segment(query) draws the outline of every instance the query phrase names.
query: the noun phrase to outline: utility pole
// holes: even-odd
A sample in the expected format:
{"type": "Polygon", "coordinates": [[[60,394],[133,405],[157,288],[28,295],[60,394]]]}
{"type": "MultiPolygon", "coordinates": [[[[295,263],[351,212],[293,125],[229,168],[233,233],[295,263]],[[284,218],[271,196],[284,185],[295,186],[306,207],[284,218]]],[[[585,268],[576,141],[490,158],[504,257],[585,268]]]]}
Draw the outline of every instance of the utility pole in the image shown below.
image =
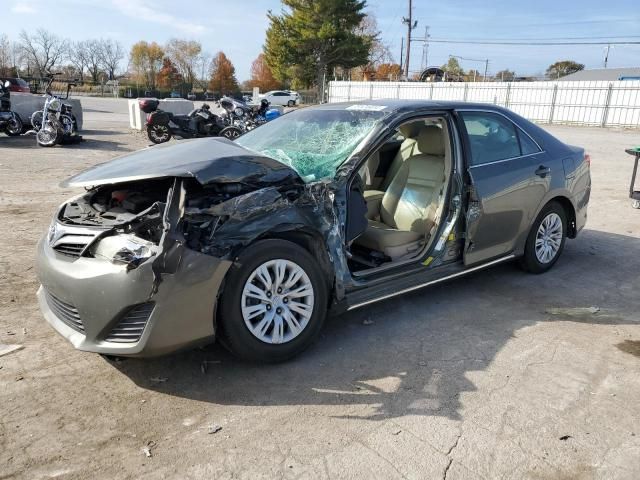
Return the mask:
{"type": "Polygon", "coordinates": [[[421,71],[422,71],[426,68],[428,68],[428,59],[429,37],[430,37],[428,32],[429,30],[429,26],[425,26],[425,35],[423,41],[423,48],[421,66],[421,71]]]}
{"type": "Polygon", "coordinates": [[[607,67],[609,54],[611,46],[609,43],[606,48],[606,51],[604,61],[604,68],[606,69],[607,67]]]}
{"type": "Polygon", "coordinates": [[[410,57],[411,37],[411,31],[417,27],[417,21],[413,21],[412,16],[412,0],[409,0],[409,7],[408,18],[403,16],[402,23],[407,24],[407,35],[406,50],[404,70],[405,79],[408,80],[409,74],[410,57]]]}
{"type": "Polygon", "coordinates": [[[487,58],[485,61],[485,69],[484,74],[483,81],[486,82],[488,69],[489,60],[487,58]]]}
{"type": "Polygon", "coordinates": [[[403,63],[404,45],[404,37],[402,37],[401,40],[400,56],[400,60],[399,65],[400,63],[400,67],[401,73],[403,70],[403,63]]]}

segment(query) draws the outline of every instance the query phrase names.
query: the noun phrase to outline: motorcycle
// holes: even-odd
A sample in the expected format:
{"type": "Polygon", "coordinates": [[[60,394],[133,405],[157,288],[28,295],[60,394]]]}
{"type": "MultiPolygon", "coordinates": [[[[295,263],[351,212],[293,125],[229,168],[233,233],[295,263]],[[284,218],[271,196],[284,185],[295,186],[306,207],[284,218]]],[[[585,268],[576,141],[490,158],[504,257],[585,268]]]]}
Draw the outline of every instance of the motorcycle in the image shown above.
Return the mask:
{"type": "Polygon", "coordinates": [[[4,84],[0,83],[0,131],[5,133],[9,136],[17,136],[21,134],[23,129],[23,124],[18,114],[11,110],[10,90],[9,92],[10,82],[5,80],[4,84]]]}
{"type": "MultiPolygon", "coordinates": [[[[82,139],[77,134],[77,122],[72,110],[72,105],[63,102],[61,98],[51,93],[51,86],[56,75],[61,75],[57,73],[47,75],[48,82],[45,91],[45,101],[43,110],[37,111],[33,113],[30,120],[36,135],[37,142],[40,146],[49,147],[59,144],[66,143],[73,143],[82,139]]],[[[69,97],[69,92],[74,83],[68,83],[67,94],[65,99],[69,97]]]]}
{"type": "Polygon", "coordinates": [[[261,100],[260,104],[251,106],[229,97],[224,97],[220,100],[219,105],[226,113],[225,120],[227,124],[237,127],[243,133],[253,129],[267,122],[280,116],[280,112],[276,109],[270,109],[270,103],[265,99],[261,100]]]}
{"type": "Polygon", "coordinates": [[[159,100],[154,98],[144,98],[139,100],[140,109],[147,114],[146,130],[149,140],[156,144],[167,142],[174,136],[181,138],[195,138],[215,136],[222,136],[230,139],[237,138],[241,133],[237,127],[228,124],[219,116],[212,113],[208,104],[203,104],[202,108],[194,109],[188,114],[175,114],[159,109],[159,100]]]}

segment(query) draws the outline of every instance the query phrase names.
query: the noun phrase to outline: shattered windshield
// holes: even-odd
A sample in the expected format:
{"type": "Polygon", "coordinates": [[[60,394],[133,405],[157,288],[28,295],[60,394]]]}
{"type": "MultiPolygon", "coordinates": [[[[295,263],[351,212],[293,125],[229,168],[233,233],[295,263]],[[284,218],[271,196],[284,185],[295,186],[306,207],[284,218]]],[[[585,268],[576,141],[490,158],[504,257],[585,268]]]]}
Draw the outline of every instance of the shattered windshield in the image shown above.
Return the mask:
{"type": "Polygon", "coordinates": [[[285,115],[256,129],[249,132],[237,139],[236,143],[279,161],[291,167],[307,182],[334,176],[336,170],[351,154],[362,140],[369,134],[384,115],[382,111],[348,110],[302,109],[285,115]]]}

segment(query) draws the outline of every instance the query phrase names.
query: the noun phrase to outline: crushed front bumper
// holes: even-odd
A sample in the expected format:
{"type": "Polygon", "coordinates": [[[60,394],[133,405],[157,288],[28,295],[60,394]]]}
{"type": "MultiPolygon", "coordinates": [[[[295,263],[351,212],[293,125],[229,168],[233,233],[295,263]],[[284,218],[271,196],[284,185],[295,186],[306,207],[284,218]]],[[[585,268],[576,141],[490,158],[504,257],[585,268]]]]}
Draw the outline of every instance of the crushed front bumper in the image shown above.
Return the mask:
{"type": "Polygon", "coordinates": [[[82,257],[74,258],[57,252],[49,246],[46,237],[39,242],[37,249],[37,272],[41,285],[38,294],[39,304],[46,320],[79,350],[122,356],[153,356],[172,352],[188,346],[213,340],[215,333],[214,318],[217,295],[231,262],[183,248],[175,273],[162,273],[157,292],[153,292],[154,278],[152,259],[129,271],[125,265],[111,263],[103,259],[82,257]]]}

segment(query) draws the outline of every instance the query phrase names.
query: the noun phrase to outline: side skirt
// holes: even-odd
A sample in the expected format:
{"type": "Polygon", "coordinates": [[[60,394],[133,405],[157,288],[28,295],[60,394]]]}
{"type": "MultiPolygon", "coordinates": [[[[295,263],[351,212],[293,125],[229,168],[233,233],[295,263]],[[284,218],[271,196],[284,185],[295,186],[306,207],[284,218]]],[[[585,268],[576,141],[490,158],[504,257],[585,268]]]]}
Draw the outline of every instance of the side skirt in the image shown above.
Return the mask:
{"type": "Polygon", "coordinates": [[[351,310],[416,290],[425,287],[449,280],[511,260],[517,256],[511,254],[470,268],[466,268],[460,264],[449,267],[443,267],[443,269],[427,269],[426,271],[388,281],[382,284],[347,293],[346,298],[346,311],[351,310]]]}

